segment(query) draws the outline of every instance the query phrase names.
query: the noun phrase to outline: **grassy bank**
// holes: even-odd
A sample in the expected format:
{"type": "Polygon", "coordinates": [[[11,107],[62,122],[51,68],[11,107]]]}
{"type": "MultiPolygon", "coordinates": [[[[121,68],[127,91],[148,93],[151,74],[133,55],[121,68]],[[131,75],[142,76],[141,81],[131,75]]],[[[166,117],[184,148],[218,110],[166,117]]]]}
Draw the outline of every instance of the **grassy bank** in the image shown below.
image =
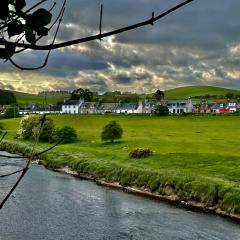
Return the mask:
{"type": "MultiPolygon", "coordinates": [[[[43,155],[47,165],[54,168],[67,166],[83,174],[93,175],[98,178],[102,178],[110,182],[119,182],[124,186],[133,186],[146,189],[164,195],[174,195],[178,198],[185,201],[192,200],[202,203],[207,206],[220,207],[226,211],[233,213],[240,213],[240,149],[238,148],[240,137],[239,117],[223,116],[188,117],[173,117],[159,118],[143,116],[65,116],[51,116],[57,126],[70,125],[76,129],[80,140],[73,144],[61,145],[52,151],[43,155]],[[114,144],[108,144],[100,142],[100,134],[103,126],[113,119],[118,121],[124,130],[124,135],[122,140],[114,144]],[[154,151],[153,155],[147,158],[134,160],[128,157],[128,153],[135,147],[147,147],[154,151]]],[[[8,142],[2,143],[2,148],[12,151],[23,152],[26,156],[29,152],[29,143],[19,142],[14,142],[13,137],[18,125],[19,119],[2,121],[5,127],[10,133],[7,138],[8,142]]],[[[42,143],[38,149],[44,149],[47,145],[42,143]]]]}

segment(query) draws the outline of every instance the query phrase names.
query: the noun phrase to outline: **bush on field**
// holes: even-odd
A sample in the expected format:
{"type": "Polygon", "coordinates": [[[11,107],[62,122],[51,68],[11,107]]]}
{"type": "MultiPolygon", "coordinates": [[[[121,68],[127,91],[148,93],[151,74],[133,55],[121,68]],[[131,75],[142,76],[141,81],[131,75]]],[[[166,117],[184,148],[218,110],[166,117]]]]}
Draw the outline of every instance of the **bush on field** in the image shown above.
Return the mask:
{"type": "Polygon", "coordinates": [[[0,134],[2,134],[4,130],[4,125],[3,127],[2,123],[0,123],[0,134]]]}
{"type": "Polygon", "coordinates": [[[129,155],[130,158],[144,158],[149,156],[153,153],[152,152],[150,149],[146,148],[137,148],[139,149],[135,149],[130,152],[129,155]]]}
{"type": "Polygon", "coordinates": [[[116,121],[112,121],[106,125],[103,129],[101,136],[102,141],[109,141],[113,143],[115,139],[119,139],[122,138],[123,130],[120,126],[116,121]]]}
{"type": "Polygon", "coordinates": [[[154,115],[159,116],[165,116],[169,115],[169,110],[167,106],[161,105],[157,105],[154,110],[153,113],[154,115]]]}
{"type": "Polygon", "coordinates": [[[69,126],[65,126],[61,128],[58,128],[54,129],[53,134],[52,132],[51,142],[57,142],[61,140],[63,140],[62,143],[69,143],[73,142],[77,140],[77,135],[75,129],[69,126]]]}
{"type": "MultiPolygon", "coordinates": [[[[20,122],[20,128],[17,133],[17,138],[24,140],[34,139],[38,136],[40,129],[43,116],[35,115],[26,115],[28,116],[24,116],[20,122]]],[[[46,142],[47,142],[50,140],[54,127],[53,120],[49,118],[46,118],[42,127],[41,132],[39,137],[39,141],[46,142]]]]}
{"type": "Polygon", "coordinates": [[[6,119],[10,118],[14,118],[19,116],[18,108],[13,106],[7,106],[7,107],[4,112],[3,114],[3,118],[7,118],[6,119]]]}

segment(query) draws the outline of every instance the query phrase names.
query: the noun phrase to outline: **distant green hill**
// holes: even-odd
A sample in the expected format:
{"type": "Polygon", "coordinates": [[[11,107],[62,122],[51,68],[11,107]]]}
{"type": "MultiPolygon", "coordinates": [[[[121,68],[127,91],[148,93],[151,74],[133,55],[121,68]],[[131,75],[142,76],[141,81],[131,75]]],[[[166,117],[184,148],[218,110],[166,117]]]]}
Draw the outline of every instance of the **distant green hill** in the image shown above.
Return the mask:
{"type": "Polygon", "coordinates": [[[225,88],[209,86],[188,86],[186,87],[182,87],[169,90],[166,90],[165,93],[165,98],[170,99],[186,99],[190,97],[195,98],[208,95],[208,96],[212,96],[212,98],[225,98],[225,95],[228,93],[232,93],[235,95],[240,95],[240,91],[238,90],[229,89],[225,88]]]}
{"type": "Polygon", "coordinates": [[[20,92],[7,90],[5,91],[13,92],[16,97],[16,101],[18,105],[23,106],[32,105],[55,105],[64,101],[64,99],[68,99],[69,97],[69,95],[62,95],[62,94],[50,96],[41,96],[36,94],[32,94],[20,92]]]}
{"type": "Polygon", "coordinates": [[[44,96],[34,95],[18,95],[16,96],[17,104],[21,106],[33,105],[55,105],[64,101],[64,96],[48,96],[45,98],[44,96]]]}

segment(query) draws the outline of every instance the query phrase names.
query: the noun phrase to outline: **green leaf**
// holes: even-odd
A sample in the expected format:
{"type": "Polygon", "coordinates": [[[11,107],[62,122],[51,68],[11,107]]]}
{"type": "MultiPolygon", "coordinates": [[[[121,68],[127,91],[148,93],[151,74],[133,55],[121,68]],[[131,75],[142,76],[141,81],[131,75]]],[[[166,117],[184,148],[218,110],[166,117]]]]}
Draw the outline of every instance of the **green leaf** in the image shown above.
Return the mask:
{"type": "Polygon", "coordinates": [[[25,37],[27,41],[31,44],[35,45],[36,43],[36,37],[34,33],[32,32],[26,32],[26,33],[25,37]]]}
{"type": "Polygon", "coordinates": [[[21,34],[23,32],[23,28],[21,23],[15,20],[13,20],[13,21],[9,23],[8,28],[8,33],[10,39],[13,36],[21,34]]]}
{"type": "Polygon", "coordinates": [[[52,17],[52,14],[48,11],[45,9],[42,8],[37,10],[32,14],[32,19],[35,24],[36,22],[36,25],[40,26],[44,26],[48,25],[51,21],[52,17]]]}
{"type": "Polygon", "coordinates": [[[16,12],[17,11],[21,11],[26,5],[26,4],[25,0],[16,0],[15,5],[16,12]]]}

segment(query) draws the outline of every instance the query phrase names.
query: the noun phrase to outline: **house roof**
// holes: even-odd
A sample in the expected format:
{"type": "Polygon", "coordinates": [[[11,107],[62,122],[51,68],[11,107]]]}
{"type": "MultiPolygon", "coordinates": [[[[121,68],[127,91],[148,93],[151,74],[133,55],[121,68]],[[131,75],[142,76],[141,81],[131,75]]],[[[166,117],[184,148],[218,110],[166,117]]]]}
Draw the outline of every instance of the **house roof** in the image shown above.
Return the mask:
{"type": "Polygon", "coordinates": [[[118,104],[116,103],[101,103],[99,107],[97,108],[100,110],[115,110],[118,106],[118,104]]]}
{"type": "Polygon", "coordinates": [[[68,100],[64,102],[63,105],[79,105],[79,100],[68,100]]]}
{"type": "Polygon", "coordinates": [[[117,108],[117,109],[122,110],[126,110],[137,109],[138,107],[138,103],[121,103],[117,108]]]}
{"type": "Polygon", "coordinates": [[[98,107],[99,103],[97,102],[87,102],[83,103],[80,107],[82,109],[96,109],[98,107]]]}

